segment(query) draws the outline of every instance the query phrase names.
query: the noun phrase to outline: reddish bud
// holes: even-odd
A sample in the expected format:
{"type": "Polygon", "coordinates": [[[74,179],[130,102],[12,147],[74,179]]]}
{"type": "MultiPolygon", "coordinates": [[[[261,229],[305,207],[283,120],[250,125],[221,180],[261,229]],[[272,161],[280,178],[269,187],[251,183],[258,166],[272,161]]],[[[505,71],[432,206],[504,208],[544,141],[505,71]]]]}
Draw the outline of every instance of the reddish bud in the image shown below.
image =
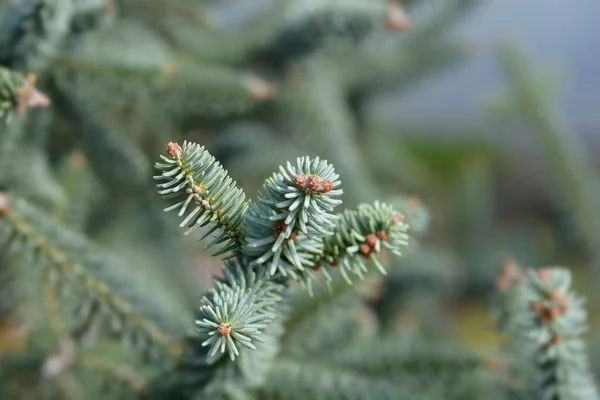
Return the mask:
{"type": "Polygon", "coordinates": [[[305,188],[307,187],[308,179],[307,175],[301,174],[299,174],[294,177],[295,184],[300,188],[305,188]]]}
{"type": "Polygon", "coordinates": [[[394,223],[398,224],[402,222],[404,218],[404,216],[402,213],[398,212],[394,212],[391,218],[391,219],[394,223]]]}
{"type": "Polygon", "coordinates": [[[360,251],[363,256],[367,256],[371,251],[371,246],[365,243],[361,243],[359,247],[360,247],[360,251]]]}
{"type": "Polygon", "coordinates": [[[182,150],[180,146],[176,143],[172,142],[169,142],[166,147],[167,153],[170,157],[174,159],[176,158],[180,158],[182,154],[182,150]]]}
{"type": "Polygon", "coordinates": [[[381,240],[386,240],[388,239],[388,235],[386,231],[385,230],[381,230],[377,232],[377,237],[381,240]]]}
{"type": "Polygon", "coordinates": [[[333,183],[327,179],[314,175],[297,174],[294,178],[295,183],[297,187],[308,190],[314,193],[326,193],[333,189],[333,183]]]}
{"type": "Polygon", "coordinates": [[[376,243],[377,239],[376,235],[371,233],[372,234],[368,234],[366,237],[365,243],[371,247],[374,247],[376,243]]]}
{"type": "Polygon", "coordinates": [[[221,323],[218,328],[218,332],[221,336],[225,336],[229,334],[231,331],[231,324],[227,323],[221,323]]]}
{"type": "Polygon", "coordinates": [[[324,178],[313,175],[308,175],[308,188],[311,192],[322,193],[326,193],[333,189],[333,185],[332,182],[324,178]]]}

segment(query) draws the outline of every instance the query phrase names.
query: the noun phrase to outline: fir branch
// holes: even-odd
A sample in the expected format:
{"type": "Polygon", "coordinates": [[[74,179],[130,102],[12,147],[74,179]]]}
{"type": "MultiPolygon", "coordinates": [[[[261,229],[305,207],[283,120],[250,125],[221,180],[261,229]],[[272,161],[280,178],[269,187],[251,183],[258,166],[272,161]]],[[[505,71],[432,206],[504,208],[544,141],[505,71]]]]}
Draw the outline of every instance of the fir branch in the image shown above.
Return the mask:
{"type": "Polygon", "coordinates": [[[324,1],[299,1],[290,9],[288,20],[276,37],[267,47],[266,53],[278,59],[288,60],[304,56],[325,45],[329,39],[337,38],[348,39],[353,42],[360,41],[377,28],[384,28],[390,30],[407,30],[410,25],[410,21],[399,3],[393,0],[384,1],[384,0],[366,2],[361,0],[328,0],[324,1]]]}
{"type": "Polygon", "coordinates": [[[214,255],[230,253],[237,254],[242,243],[242,225],[244,216],[248,207],[243,190],[237,188],[236,184],[220,164],[201,146],[185,141],[182,148],[174,143],[168,143],[167,148],[168,157],[162,156],[164,163],[156,163],[155,167],[163,172],[154,178],[158,180],[168,181],[157,185],[163,198],[168,199],[174,198],[179,201],[164,211],[179,210],[177,215],[185,217],[180,225],[190,227],[183,235],[188,235],[200,227],[210,225],[210,229],[206,230],[198,239],[202,240],[214,232],[214,239],[203,248],[207,249],[218,244],[225,243],[214,255]]]}
{"type": "Polygon", "coordinates": [[[346,210],[338,221],[333,235],[324,239],[324,253],[315,263],[315,267],[326,271],[326,268],[339,266],[341,274],[346,281],[351,284],[350,274],[356,275],[362,279],[368,270],[363,260],[371,260],[382,274],[387,273],[377,256],[383,249],[387,249],[395,255],[402,256],[401,249],[408,245],[407,224],[403,222],[403,215],[396,211],[390,206],[384,203],[376,202],[372,205],[366,204],[360,204],[356,210],[346,210]]]}
{"type": "Polygon", "coordinates": [[[284,276],[298,277],[298,273],[311,266],[310,256],[321,252],[320,242],[322,238],[332,234],[336,216],[331,213],[336,205],[341,204],[341,200],[333,199],[344,192],[340,189],[336,189],[341,183],[332,165],[318,158],[311,159],[307,156],[298,158],[295,165],[288,162],[287,168],[280,167],[280,172],[267,179],[258,196],[258,204],[251,205],[248,217],[244,225],[245,241],[243,253],[259,265],[269,263],[270,274],[280,273],[284,276]]]}
{"type": "Polygon", "coordinates": [[[224,280],[216,281],[215,288],[202,298],[196,322],[198,332],[207,337],[201,346],[210,346],[209,357],[227,351],[232,361],[239,355],[239,345],[253,350],[257,348],[252,341],[261,341],[260,336],[262,332],[276,316],[275,306],[281,299],[278,293],[280,286],[269,279],[265,273],[256,273],[247,267],[242,259],[226,261],[224,280]]]}
{"type": "Polygon", "coordinates": [[[10,238],[11,246],[23,255],[32,254],[36,257],[35,263],[51,267],[53,273],[58,274],[61,292],[71,291],[78,299],[74,305],[78,308],[76,318],[84,321],[84,330],[106,318],[110,321],[110,328],[125,342],[134,342],[146,354],[153,357],[160,355],[175,356],[178,352],[178,347],[172,335],[181,329],[180,316],[168,312],[150,296],[140,291],[132,291],[134,286],[123,272],[125,267],[112,265],[115,260],[110,259],[97,251],[79,235],[59,226],[58,222],[50,220],[45,215],[23,200],[1,194],[0,199],[5,199],[4,206],[0,208],[0,229],[7,231],[10,238]]]}
{"type": "MultiPolygon", "coordinates": [[[[131,56],[131,48],[122,45],[126,38],[90,37],[85,47],[72,49],[69,53],[54,56],[50,58],[53,68],[53,75],[60,88],[68,93],[73,93],[94,105],[112,110],[132,109],[139,113],[147,113],[142,117],[155,121],[158,114],[161,118],[168,117],[178,119],[196,117],[215,119],[247,113],[276,96],[276,86],[253,73],[236,69],[199,63],[184,56],[172,54],[165,49],[162,43],[154,43],[151,39],[153,35],[148,34],[144,58],[148,52],[153,52],[153,59],[145,60],[141,54],[137,63],[137,58],[131,56]],[[99,58],[97,50],[91,53],[89,49],[102,48],[102,54],[109,53],[111,59],[99,58]],[[126,63],[122,59],[134,60],[126,63]],[[154,110],[154,113],[148,113],[148,109],[154,110]]],[[[126,31],[125,34],[138,33],[126,31]]]]}
{"type": "Polygon", "coordinates": [[[521,342],[523,347],[531,357],[536,369],[532,382],[536,398],[547,400],[594,399],[599,398],[588,364],[587,356],[581,336],[587,329],[585,311],[583,307],[583,299],[570,291],[571,277],[569,271],[559,267],[547,267],[528,271],[521,276],[512,274],[504,274],[498,282],[502,288],[504,282],[510,280],[512,289],[509,295],[512,299],[508,304],[508,316],[501,327],[508,334],[522,336],[511,339],[521,342]],[[514,275],[515,279],[509,278],[514,275]]]}
{"type": "Polygon", "coordinates": [[[8,69],[0,67],[0,118],[9,123],[14,113],[23,115],[27,107],[44,107],[50,104],[49,99],[42,93],[35,88],[36,76],[33,74],[24,75],[21,73],[12,71],[8,69]]]}

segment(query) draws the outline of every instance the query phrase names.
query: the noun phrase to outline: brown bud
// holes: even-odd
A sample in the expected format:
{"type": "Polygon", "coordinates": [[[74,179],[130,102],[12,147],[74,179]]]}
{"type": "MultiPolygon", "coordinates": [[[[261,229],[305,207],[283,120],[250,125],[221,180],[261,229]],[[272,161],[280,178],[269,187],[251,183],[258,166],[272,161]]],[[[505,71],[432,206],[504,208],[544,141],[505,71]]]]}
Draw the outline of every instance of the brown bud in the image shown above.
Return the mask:
{"type": "Polygon", "coordinates": [[[284,220],[275,220],[277,221],[273,221],[272,223],[276,230],[277,230],[281,231],[286,229],[287,228],[287,224],[284,223],[284,220]]]}
{"type": "Polygon", "coordinates": [[[387,240],[388,238],[388,234],[385,230],[381,230],[377,232],[377,237],[381,240],[387,240]]]}
{"type": "Polygon", "coordinates": [[[324,178],[313,175],[308,175],[308,188],[311,192],[320,193],[326,193],[333,189],[333,185],[332,182],[324,178]]]}
{"type": "Polygon", "coordinates": [[[316,263],[312,265],[311,268],[311,269],[315,271],[319,271],[320,269],[321,268],[319,263],[316,263]]]}
{"type": "Polygon", "coordinates": [[[231,324],[227,323],[221,323],[218,328],[218,332],[221,336],[225,336],[229,334],[231,331],[231,324]]]}
{"type": "Polygon", "coordinates": [[[394,223],[398,224],[402,222],[404,218],[404,216],[402,213],[398,212],[394,212],[391,219],[394,223]]]}
{"type": "Polygon", "coordinates": [[[0,192],[0,217],[2,216],[6,216],[10,211],[10,207],[9,203],[8,198],[5,194],[0,192]]]}
{"type": "Polygon", "coordinates": [[[337,267],[337,263],[336,260],[331,260],[333,261],[329,261],[328,264],[331,267],[337,267]]]}
{"type": "Polygon", "coordinates": [[[176,143],[172,142],[169,142],[166,147],[167,153],[170,157],[174,159],[176,158],[180,158],[182,154],[182,150],[180,146],[176,143]]]}
{"type": "Polygon", "coordinates": [[[290,233],[290,237],[289,235],[288,240],[292,240],[295,239],[295,238],[297,234],[295,229],[290,233]]]}
{"type": "Polygon", "coordinates": [[[366,237],[365,243],[371,247],[371,248],[375,246],[377,239],[376,235],[371,233],[372,234],[368,234],[366,237]]]}
{"type": "Polygon", "coordinates": [[[361,243],[359,247],[360,247],[360,251],[363,256],[367,256],[371,251],[371,246],[365,243],[361,243]]]}
{"type": "Polygon", "coordinates": [[[308,176],[303,174],[299,174],[294,177],[295,184],[300,188],[306,188],[308,183],[308,176]]]}

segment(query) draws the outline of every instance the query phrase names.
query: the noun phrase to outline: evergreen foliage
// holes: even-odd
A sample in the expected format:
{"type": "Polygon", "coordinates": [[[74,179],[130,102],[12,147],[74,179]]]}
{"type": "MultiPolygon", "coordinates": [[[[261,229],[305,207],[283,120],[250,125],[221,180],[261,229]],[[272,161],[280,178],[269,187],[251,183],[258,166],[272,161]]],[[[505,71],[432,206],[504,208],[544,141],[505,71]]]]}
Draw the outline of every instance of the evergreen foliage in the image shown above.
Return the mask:
{"type": "MultiPolygon", "coordinates": [[[[501,225],[509,240],[492,245],[480,233],[492,214],[483,151],[437,154],[429,159],[394,134],[400,127],[385,127],[373,111],[379,95],[392,86],[401,89],[473,54],[448,31],[478,3],[472,0],[417,1],[375,0],[267,0],[259,2],[175,0],[0,0],[0,399],[23,400],[169,399],[173,400],[392,399],[482,399],[531,398],[562,400],[598,398],[585,344],[586,316],[583,299],[571,291],[571,273],[559,266],[525,271],[507,260],[496,283],[498,328],[506,337],[502,345],[473,346],[457,334],[456,310],[490,292],[491,281],[475,275],[470,263],[485,271],[497,254],[526,247],[525,254],[533,254],[546,233],[536,229],[521,235],[501,225]],[[456,194],[443,187],[454,179],[456,194]],[[428,201],[398,191],[421,193],[428,201]]],[[[516,115],[531,123],[551,162],[561,186],[570,187],[569,210],[594,262],[596,255],[594,193],[586,182],[596,178],[582,151],[562,134],[543,95],[519,54],[504,48],[501,59],[513,88],[510,93],[516,115]]]]}

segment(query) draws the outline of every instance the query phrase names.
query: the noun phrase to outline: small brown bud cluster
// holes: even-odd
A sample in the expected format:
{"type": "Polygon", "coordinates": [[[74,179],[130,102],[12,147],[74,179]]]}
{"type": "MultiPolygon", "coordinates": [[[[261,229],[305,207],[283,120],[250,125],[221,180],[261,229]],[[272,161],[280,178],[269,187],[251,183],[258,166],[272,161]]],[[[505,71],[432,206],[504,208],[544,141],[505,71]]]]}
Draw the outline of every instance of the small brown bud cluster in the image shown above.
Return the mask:
{"type": "MultiPolygon", "coordinates": [[[[278,221],[273,221],[273,226],[275,227],[275,231],[273,233],[274,237],[277,238],[287,229],[288,225],[289,224],[285,224],[283,220],[276,220],[278,221]]],[[[286,244],[288,240],[294,240],[297,234],[295,229],[293,229],[288,238],[283,241],[284,246],[286,244]]]]}
{"type": "Polygon", "coordinates": [[[548,292],[546,301],[539,300],[531,303],[531,309],[537,316],[541,324],[546,324],[552,322],[553,320],[567,311],[568,301],[567,297],[563,293],[553,290],[548,292]]]}
{"type": "Polygon", "coordinates": [[[509,288],[513,287],[516,282],[520,279],[521,275],[517,265],[515,261],[511,259],[507,258],[501,263],[501,274],[496,280],[495,284],[497,289],[502,292],[506,292],[509,288]]]}
{"type": "Polygon", "coordinates": [[[303,189],[307,189],[311,192],[316,193],[327,193],[333,189],[333,183],[327,179],[314,175],[297,174],[294,179],[296,186],[303,189]]]}
{"type": "Polygon", "coordinates": [[[369,258],[370,253],[374,252],[375,250],[375,246],[377,241],[377,237],[375,234],[371,233],[366,236],[366,237],[364,242],[359,245],[361,255],[365,258],[369,258]]]}
{"type": "Polygon", "coordinates": [[[0,217],[5,216],[10,212],[10,207],[9,203],[8,198],[5,194],[0,192],[0,217]]]}
{"type": "Polygon", "coordinates": [[[180,146],[176,143],[172,142],[170,142],[166,145],[166,149],[168,156],[174,159],[178,159],[181,158],[182,154],[182,150],[180,146]]]}
{"type": "Polygon", "coordinates": [[[49,105],[50,101],[47,96],[35,88],[35,84],[37,79],[35,74],[28,74],[23,81],[23,85],[15,90],[15,110],[17,114],[22,115],[24,114],[27,107],[45,107],[49,105]]]}
{"type": "Polygon", "coordinates": [[[224,336],[228,335],[231,331],[231,324],[227,323],[221,323],[218,327],[217,329],[218,333],[222,336],[224,336]]]}

